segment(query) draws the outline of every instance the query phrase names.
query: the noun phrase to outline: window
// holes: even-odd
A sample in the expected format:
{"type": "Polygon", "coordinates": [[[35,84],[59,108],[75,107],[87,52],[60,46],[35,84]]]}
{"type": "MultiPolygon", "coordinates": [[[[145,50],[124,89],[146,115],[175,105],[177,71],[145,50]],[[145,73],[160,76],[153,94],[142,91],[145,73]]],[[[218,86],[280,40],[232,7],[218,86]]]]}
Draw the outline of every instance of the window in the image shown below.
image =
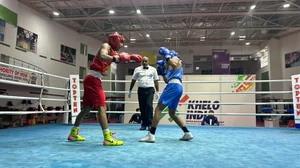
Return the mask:
{"type": "Polygon", "coordinates": [[[84,67],[80,67],[79,72],[79,78],[82,79],[86,76],[86,68],[84,67]]]}
{"type": "Polygon", "coordinates": [[[80,48],[80,53],[83,55],[87,55],[88,51],[86,50],[88,50],[88,46],[85,44],[81,43],[80,48]]]}
{"type": "MultiPolygon", "coordinates": [[[[270,86],[269,82],[262,82],[261,85],[261,91],[270,91],[270,86]]],[[[269,72],[267,71],[261,74],[261,80],[269,80],[269,72]]],[[[261,94],[264,95],[270,95],[268,94],[261,94]]]]}
{"type": "Polygon", "coordinates": [[[1,58],[0,62],[2,62],[8,64],[9,64],[10,57],[3,54],[1,54],[1,58]]]}

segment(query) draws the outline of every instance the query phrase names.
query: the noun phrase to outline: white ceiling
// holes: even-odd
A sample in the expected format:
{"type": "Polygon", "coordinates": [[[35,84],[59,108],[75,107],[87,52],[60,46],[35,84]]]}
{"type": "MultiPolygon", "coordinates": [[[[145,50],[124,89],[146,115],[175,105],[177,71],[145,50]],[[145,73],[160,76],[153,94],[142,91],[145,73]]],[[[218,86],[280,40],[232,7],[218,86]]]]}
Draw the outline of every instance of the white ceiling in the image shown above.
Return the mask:
{"type": "Polygon", "coordinates": [[[47,16],[52,20],[67,26],[80,33],[105,41],[107,36],[113,31],[117,31],[124,34],[129,45],[166,45],[170,43],[174,44],[189,45],[222,45],[227,44],[244,45],[249,42],[253,45],[257,45],[273,37],[278,37],[284,33],[300,30],[300,0],[198,0],[18,0],[22,3],[42,13],[47,16]],[[244,41],[239,40],[239,36],[246,36],[244,41]],[[291,4],[289,8],[282,7],[287,3],[291,4]],[[52,15],[54,11],[59,12],[59,16],[52,15]],[[130,43],[130,38],[136,39],[135,43],[130,43]],[[249,8],[255,3],[256,8],[252,10],[249,8]],[[111,9],[116,12],[113,14],[108,14],[111,9]],[[141,14],[136,13],[136,9],[140,9],[141,14]],[[235,35],[231,35],[232,30],[236,32],[235,35]],[[147,32],[151,37],[146,37],[147,32]]]}

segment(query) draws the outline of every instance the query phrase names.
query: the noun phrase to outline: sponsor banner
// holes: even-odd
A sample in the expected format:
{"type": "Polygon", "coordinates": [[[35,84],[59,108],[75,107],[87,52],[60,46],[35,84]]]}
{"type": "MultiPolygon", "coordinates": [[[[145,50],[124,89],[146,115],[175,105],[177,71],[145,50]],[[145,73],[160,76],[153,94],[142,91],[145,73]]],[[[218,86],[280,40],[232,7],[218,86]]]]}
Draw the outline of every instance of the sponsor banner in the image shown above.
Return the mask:
{"type": "Polygon", "coordinates": [[[17,82],[19,82],[31,84],[35,84],[37,83],[37,79],[38,75],[35,73],[27,71],[20,70],[4,66],[0,65],[0,79],[9,80],[17,82]]]}
{"type": "MultiPolygon", "coordinates": [[[[293,102],[294,112],[294,116],[295,120],[300,120],[300,75],[293,75],[292,78],[292,88],[293,102]]],[[[300,121],[299,122],[300,124],[300,121]]]]}
{"type": "Polygon", "coordinates": [[[74,124],[77,116],[81,110],[80,94],[80,90],[79,75],[70,75],[70,83],[71,99],[71,106],[72,120],[72,124],[74,124]]]}
{"type": "Polygon", "coordinates": [[[223,50],[213,50],[212,63],[212,74],[230,74],[230,54],[229,50],[225,50],[221,49],[223,50]]]}
{"type": "MultiPolygon", "coordinates": [[[[193,94],[183,94],[178,105],[177,112],[182,112],[185,114],[177,113],[177,116],[181,118],[187,125],[201,125],[202,121],[209,111],[216,113],[251,113],[255,114],[256,110],[255,105],[220,105],[217,103],[232,103],[255,102],[255,94],[193,94]]],[[[250,81],[257,79],[255,75],[205,75],[201,76],[189,75],[183,75],[183,81],[237,81],[232,83],[203,83],[199,84],[191,83],[183,83],[184,92],[195,92],[193,93],[202,92],[255,92],[255,83],[250,81]]],[[[256,126],[256,116],[237,116],[215,115],[218,119],[220,125],[229,126],[256,126]]],[[[160,119],[161,117],[160,124],[167,124],[174,125],[176,124],[168,114],[168,107],[163,111],[167,114],[161,114],[160,119]]],[[[138,108],[138,104],[125,104],[125,111],[135,111],[136,108],[138,108]]],[[[133,94],[129,100],[126,95],[125,100],[128,101],[137,101],[138,99],[136,94],[133,94]]],[[[124,120],[125,124],[131,118],[132,114],[125,114],[124,120]]],[[[164,89],[165,85],[160,85],[161,92],[164,89]]],[[[132,76],[127,76],[126,80],[130,80],[132,76]]],[[[153,110],[156,107],[156,103],[154,103],[153,110]]],[[[126,87],[129,87],[130,83],[128,83],[126,87]]],[[[137,88],[135,85],[134,92],[137,88]]]]}

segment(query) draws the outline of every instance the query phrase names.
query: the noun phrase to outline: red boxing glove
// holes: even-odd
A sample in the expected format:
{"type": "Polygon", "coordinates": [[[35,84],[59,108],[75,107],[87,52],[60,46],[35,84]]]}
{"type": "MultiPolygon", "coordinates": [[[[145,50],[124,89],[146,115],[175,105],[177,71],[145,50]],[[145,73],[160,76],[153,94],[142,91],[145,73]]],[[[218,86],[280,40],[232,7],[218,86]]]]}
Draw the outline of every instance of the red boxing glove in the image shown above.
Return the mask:
{"type": "Polygon", "coordinates": [[[121,62],[127,63],[130,62],[130,55],[128,53],[122,52],[117,56],[119,57],[114,57],[113,63],[114,62],[118,62],[116,63],[121,62]]]}
{"type": "Polygon", "coordinates": [[[141,56],[137,54],[133,54],[129,57],[131,57],[131,60],[133,60],[137,63],[141,63],[142,61],[142,56],[141,56]]]}

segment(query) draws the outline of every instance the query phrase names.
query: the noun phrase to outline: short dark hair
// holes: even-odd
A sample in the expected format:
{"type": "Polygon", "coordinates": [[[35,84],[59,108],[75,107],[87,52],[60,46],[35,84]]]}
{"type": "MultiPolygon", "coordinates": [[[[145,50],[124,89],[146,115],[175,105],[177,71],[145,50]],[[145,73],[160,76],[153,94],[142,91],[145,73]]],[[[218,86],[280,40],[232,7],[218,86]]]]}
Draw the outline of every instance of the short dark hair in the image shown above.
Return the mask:
{"type": "Polygon", "coordinates": [[[214,113],[214,111],[212,110],[210,110],[209,113],[214,113]]]}
{"type": "Polygon", "coordinates": [[[140,108],[136,108],[136,112],[141,110],[140,109],[140,108]]]}

